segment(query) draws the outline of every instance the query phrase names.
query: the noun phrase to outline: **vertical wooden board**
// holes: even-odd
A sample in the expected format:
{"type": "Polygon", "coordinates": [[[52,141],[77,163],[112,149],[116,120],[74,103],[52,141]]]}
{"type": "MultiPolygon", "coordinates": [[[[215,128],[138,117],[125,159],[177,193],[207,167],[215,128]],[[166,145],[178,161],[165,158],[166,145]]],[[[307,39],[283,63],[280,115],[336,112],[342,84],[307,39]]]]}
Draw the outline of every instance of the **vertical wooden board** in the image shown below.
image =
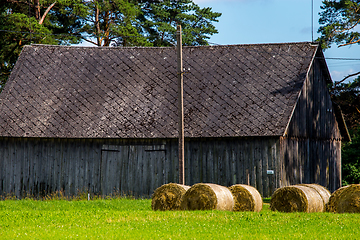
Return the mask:
{"type": "MultiPolygon", "coordinates": [[[[168,183],[172,182],[170,177],[171,167],[171,159],[168,158],[168,154],[167,154],[169,151],[170,150],[168,145],[166,141],[164,139],[162,143],[165,147],[164,154],[164,183],[168,183]]],[[[142,160],[142,166],[143,164],[144,160],[143,162],[142,160]]],[[[144,169],[143,166],[142,168],[144,169]]]]}
{"type": "Polygon", "coordinates": [[[321,186],[329,187],[329,149],[329,140],[323,140],[323,152],[322,169],[322,177],[323,185],[321,186]]]}
{"type": "Polygon", "coordinates": [[[230,142],[228,141],[226,141],[225,144],[224,153],[224,157],[223,159],[225,167],[225,174],[226,186],[230,187],[232,184],[233,175],[232,168],[232,147],[230,142]]]}
{"type": "Polygon", "coordinates": [[[279,177],[279,187],[283,187],[289,185],[286,179],[287,179],[287,177],[285,169],[285,164],[286,158],[285,153],[286,143],[284,138],[282,137],[280,137],[280,155],[278,163],[279,171],[280,172],[279,177]]]}
{"type": "Polygon", "coordinates": [[[10,139],[7,139],[7,147],[5,150],[5,155],[7,160],[6,163],[6,176],[4,180],[4,190],[5,194],[11,193],[11,178],[13,173],[12,172],[12,167],[11,160],[12,162],[11,153],[11,143],[10,139]]]}
{"type": "Polygon", "coordinates": [[[74,139],[72,139],[71,149],[68,153],[68,160],[67,169],[69,181],[69,195],[74,195],[75,190],[76,172],[78,168],[77,158],[76,160],[75,155],[75,154],[77,150],[76,144],[74,139]]]}
{"type": "Polygon", "coordinates": [[[37,172],[38,163],[39,156],[38,155],[39,141],[38,139],[34,139],[34,143],[32,151],[33,151],[32,158],[32,167],[31,165],[32,173],[31,177],[32,175],[31,187],[33,190],[33,194],[34,196],[38,196],[38,188],[37,190],[38,175],[37,177],[38,171],[37,172]]]}
{"type": "Polygon", "coordinates": [[[147,191],[149,194],[153,194],[152,193],[155,188],[155,180],[154,182],[155,176],[155,169],[153,160],[150,152],[146,152],[146,159],[148,159],[148,166],[149,178],[148,184],[147,191]]]}
{"type": "Polygon", "coordinates": [[[66,163],[65,159],[66,159],[65,155],[66,153],[65,149],[67,148],[68,142],[66,141],[62,141],[60,147],[59,164],[59,168],[58,172],[59,176],[58,179],[59,183],[60,191],[65,194],[66,182],[65,174],[66,172],[66,163]]]}
{"type": "Polygon", "coordinates": [[[146,166],[146,160],[147,162],[146,155],[145,146],[141,146],[141,148],[138,154],[138,159],[137,163],[136,172],[138,172],[139,177],[137,179],[136,185],[138,188],[136,191],[137,196],[145,195],[150,196],[150,191],[147,187],[146,182],[149,174],[145,166],[146,166]]]}
{"type": "Polygon", "coordinates": [[[89,148],[89,157],[88,161],[89,165],[88,170],[88,179],[89,189],[90,193],[95,194],[96,194],[99,192],[97,188],[95,176],[95,172],[96,172],[95,168],[97,160],[96,150],[98,145],[98,141],[94,140],[92,140],[90,145],[89,148]]]}
{"type": "Polygon", "coordinates": [[[165,168],[166,164],[166,158],[165,145],[161,145],[161,148],[164,149],[158,152],[160,153],[162,168],[161,166],[162,174],[162,180],[160,184],[161,184],[160,186],[165,184],[169,182],[166,181],[166,174],[167,176],[165,168]]]}
{"type": "MultiPolygon", "coordinates": [[[[122,176],[126,179],[127,183],[126,185],[125,194],[129,194],[129,190],[130,192],[132,188],[131,184],[132,186],[134,176],[132,174],[132,170],[133,166],[132,165],[136,157],[136,152],[137,150],[134,145],[130,145],[129,148],[129,157],[126,161],[125,159],[127,165],[126,168],[126,174],[122,176]]],[[[150,170],[153,175],[154,173],[154,164],[152,163],[150,167],[151,168],[150,170]]],[[[151,179],[151,185],[155,184],[154,183],[153,179],[151,179]]],[[[149,157],[150,159],[150,156],[149,157]]]]}
{"type": "Polygon", "coordinates": [[[236,151],[235,140],[234,142],[230,142],[229,157],[229,161],[230,173],[229,171],[230,177],[230,181],[229,185],[235,185],[237,182],[236,165],[236,151]]]}
{"type": "Polygon", "coordinates": [[[238,183],[247,184],[249,184],[247,180],[248,166],[249,159],[245,157],[245,147],[246,141],[242,140],[241,140],[237,147],[236,155],[238,160],[237,163],[237,177],[238,183]]]}
{"type": "Polygon", "coordinates": [[[14,187],[13,189],[14,184],[14,180],[15,176],[14,169],[15,167],[13,163],[14,161],[14,146],[13,148],[14,143],[14,139],[9,139],[9,148],[8,146],[9,156],[8,173],[9,173],[8,182],[7,193],[9,193],[13,194],[14,192],[14,187]]]}
{"type": "Polygon", "coordinates": [[[43,162],[44,166],[45,166],[44,170],[45,172],[43,180],[44,184],[44,193],[46,196],[49,192],[50,185],[49,187],[51,176],[51,162],[49,158],[50,154],[51,151],[49,141],[52,139],[46,139],[46,141],[44,141],[43,148],[44,155],[43,162]]]}
{"type": "Polygon", "coordinates": [[[133,167],[134,165],[133,172],[131,173],[134,177],[134,184],[132,187],[131,191],[136,197],[140,195],[146,191],[143,188],[142,181],[143,183],[143,172],[141,168],[141,162],[144,161],[144,156],[146,148],[146,145],[137,145],[136,148],[138,149],[137,152],[136,156],[134,160],[133,167]]]}
{"type": "Polygon", "coordinates": [[[276,142],[273,140],[271,140],[270,143],[268,150],[269,151],[267,155],[268,155],[267,159],[268,167],[267,165],[268,170],[273,170],[275,174],[271,174],[267,175],[268,183],[267,182],[268,189],[267,194],[266,196],[264,192],[264,196],[262,197],[271,196],[275,189],[276,185],[275,180],[276,182],[276,177],[278,170],[276,167],[276,155],[277,157],[276,150],[276,142]]]}
{"type": "Polygon", "coordinates": [[[105,197],[108,193],[107,188],[106,173],[108,157],[108,152],[106,151],[102,151],[101,149],[101,157],[100,174],[100,183],[101,181],[100,189],[102,196],[105,197]]]}
{"type": "Polygon", "coordinates": [[[70,164],[71,166],[72,164],[72,169],[73,177],[72,175],[73,181],[73,185],[71,189],[72,193],[72,195],[76,195],[79,190],[79,184],[80,172],[79,174],[80,166],[80,156],[79,158],[80,152],[79,139],[74,140],[74,142],[75,147],[73,149],[72,156],[72,160],[70,164]]]}
{"type": "Polygon", "coordinates": [[[33,167],[34,163],[33,164],[34,158],[34,152],[35,140],[33,139],[28,139],[27,158],[25,159],[28,163],[28,169],[27,190],[30,195],[33,195],[34,193],[33,185],[34,179],[34,171],[33,167]]]}
{"type": "Polygon", "coordinates": [[[84,150],[83,150],[81,155],[83,162],[83,180],[84,192],[85,190],[88,194],[90,190],[89,181],[89,165],[91,150],[90,146],[92,142],[90,138],[89,141],[84,142],[84,150]]]}
{"type": "Polygon", "coordinates": [[[257,178],[256,171],[258,170],[256,169],[257,165],[255,158],[255,145],[254,141],[251,141],[249,145],[249,158],[251,163],[250,176],[250,185],[256,188],[257,188],[256,182],[257,178]]]}
{"type": "Polygon", "coordinates": [[[153,161],[151,157],[151,153],[148,151],[146,151],[144,156],[145,156],[147,167],[147,181],[145,190],[146,194],[152,194],[154,186],[153,185],[154,180],[153,180],[155,176],[154,175],[154,170],[153,165],[154,165],[153,161]]]}
{"type": "Polygon", "coordinates": [[[314,148],[315,154],[315,160],[314,158],[315,166],[315,183],[320,183],[320,173],[321,169],[320,162],[321,164],[320,159],[321,158],[320,151],[321,147],[322,147],[319,141],[314,141],[314,145],[315,149],[314,148]]]}
{"type": "Polygon", "coordinates": [[[186,162],[185,166],[186,170],[185,179],[188,179],[189,182],[200,182],[199,179],[201,178],[200,173],[200,159],[198,155],[198,152],[199,142],[195,141],[188,142],[188,140],[185,148],[186,152],[185,156],[186,156],[185,160],[186,162]]]}
{"type": "Polygon", "coordinates": [[[244,146],[244,166],[245,180],[247,185],[251,185],[252,179],[252,172],[253,160],[251,154],[252,149],[248,140],[246,138],[244,146]]]}
{"type": "MultiPolygon", "coordinates": [[[[169,182],[179,183],[179,177],[178,166],[179,168],[178,154],[177,150],[178,148],[177,141],[176,139],[172,139],[170,140],[169,141],[169,146],[170,150],[167,154],[168,158],[170,161],[172,165],[171,166],[171,171],[172,175],[169,175],[169,179],[173,179],[173,180],[169,182]]],[[[185,184],[189,184],[186,179],[185,180],[185,184]]]]}
{"type": "Polygon", "coordinates": [[[219,139],[216,145],[214,146],[216,150],[217,154],[217,160],[218,170],[216,169],[214,169],[215,171],[218,175],[218,184],[220,185],[227,186],[225,177],[226,175],[226,167],[224,156],[224,147],[223,142],[219,139]]]}
{"type": "Polygon", "coordinates": [[[198,143],[197,160],[198,158],[198,178],[194,179],[191,183],[193,183],[204,182],[206,178],[206,160],[204,157],[203,147],[203,143],[204,142],[200,141],[198,143]]]}
{"type": "MultiPolygon", "coordinates": [[[[161,148],[161,150],[156,152],[158,156],[159,160],[159,166],[160,174],[161,178],[160,181],[159,181],[157,186],[159,186],[154,189],[154,190],[162,185],[164,185],[166,183],[165,180],[165,150],[164,152],[161,148]]],[[[186,164],[186,161],[185,162],[186,164]]]]}
{"type": "Polygon", "coordinates": [[[56,150],[54,142],[54,141],[53,137],[52,139],[48,139],[48,147],[47,145],[48,153],[48,157],[47,157],[49,162],[48,175],[48,186],[47,193],[49,194],[53,192],[54,190],[54,181],[55,176],[54,171],[54,153],[56,150]]]}
{"type": "Polygon", "coordinates": [[[256,187],[261,194],[263,194],[262,183],[262,161],[261,159],[262,155],[260,145],[261,145],[260,141],[262,140],[255,140],[254,143],[253,150],[254,158],[255,170],[255,175],[256,179],[255,181],[256,187]]]}
{"type": "Polygon", "coordinates": [[[53,190],[56,191],[61,191],[61,187],[60,182],[61,178],[60,175],[61,169],[60,171],[61,161],[61,157],[62,153],[61,150],[62,146],[61,139],[55,139],[54,144],[56,148],[54,152],[54,172],[53,170],[54,178],[54,183],[53,190]]]}
{"type": "Polygon", "coordinates": [[[310,172],[310,162],[309,158],[310,150],[309,140],[308,138],[304,140],[304,182],[307,183],[311,183],[310,172]]]}
{"type": "Polygon", "coordinates": [[[294,184],[301,183],[302,183],[302,170],[301,155],[299,152],[299,141],[298,139],[294,139],[292,140],[293,144],[293,157],[295,164],[294,164],[296,175],[295,181],[294,184]]]}
{"type": "Polygon", "coordinates": [[[66,196],[70,196],[72,193],[73,180],[72,176],[73,176],[74,167],[72,162],[73,158],[72,159],[73,144],[73,140],[68,140],[68,144],[66,148],[64,150],[64,156],[65,166],[64,171],[65,189],[64,188],[66,196]]]}
{"type": "Polygon", "coordinates": [[[78,175],[78,188],[82,194],[86,193],[87,191],[86,185],[84,179],[85,181],[85,151],[87,150],[86,146],[87,144],[85,139],[79,139],[79,145],[80,143],[79,149],[80,147],[79,156],[79,168],[78,175]]]}
{"type": "Polygon", "coordinates": [[[262,196],[269,196],[269,187],[270,175],[267,174],[267,170],[274,170],[269,168],[269,155],[272,143],[271,144],[271,139],[265,139],[263,144],[262,147],[262,170],[262,176],[263,182],[262,184],[263,192],[262,196]]]}
{"type": "MultiPolygon", "coordinates": [[[[215,167],[213,170],[216,177],[216,181],[213,181],[216,183],[220,185],[223,185],[222,180],[223,173],[224,171],[223,166],[222,151],[221,144],[219,140],[217,140],[212,146],[212,148],[214,152],[214,159],[215,167]]],[[[210,150],[211,152],[211,149],[210,150]]]]}
{"type": "Polygon", "coordinates": [[[15,156],[14,154],[14,159],[16,163],[15,171],[14,186],[14,192],[15,196],[19,197],[20,195],[22,184],[22,168],[24,151],[22,148],[21,140],[20,142],[19,139],[15,139],[14,146],[14,150],[15,156]]]}
{"type": "Polygon", "coordinates": [[[90,166],[89,164],[90,172],[90,180],[91,192],[94,194],[100,194],[101,190],[101,186],[100,188],[101,182],[99,178],[98,180],[98,173],[100,169],[101,156],[101,147],[103,143],[95,139],[92,143],[91,147],[92,149],[90,157],[90,166]]]}
{"type": "Polygon", "coordinates": [[[152,174],[149,170],[151,159],[148,158],[149,154],[149,152],[145,151],[145,148],[143,148],[141,152],[141,160],[139,163],[139,168],[141,168],[142,175],[141,180],[141,187],[139,190],[139,194],[140,192],[142,193],[149,196],[152,194],[150,185],[152,174]]]}
{"type": "Polygon", "coordinates": [[[94,177],[93,181],[94,191],[98,193],[99,195],[101,192],[101,170],[101,147],[103,143],[103,141],[100,141],[96,143],[96,147],[94,149],[94,162],[93,167],[94,165],[93,172],[94,177]]]}
{"type": "Polygon", "coordinates": [[[214,141],[214,143],[213,141],[210,147],[209,145],[209,151],[214,153],[212,154],[213,158],[213,162],[212,160],[214,167],[210,170],[212,170],[214,178],[213,182],[219,184],[220,184],[220,174],[218,174],[222,171],[222,167],[220,163],[221,163],[219,159],[219,155],[218,142],[214,141]]]}
{"type": "Polygon", "coordinates": [[[6,161],[7,163],[7,159],[5,155],[5,149],[7,148],[5,144],[6,142],[6,138],[0,138],[0,159],[2,159],[0,162],[0,195],[3,195],[4,193],[4,182],[6,178],[5,171],[6,167],[7,169],[6,161]]]}
{"type": "Polygon", "coordinates": [[[102,169],[104,173],[104,176],[102,176],[104,183],[105,187],[104,188],[104,194],[107,196],[111,195],[114,191],[115,186],[114,184],[116,180],[113,169],[117,166],[115,165],[114,152],[109,152],[106,153],[108,154],[104,154],[104,151],[102,154],[107,156],[104,162],[106,163],[103,165],[104,169],[102,169]]]}
{"type": "Polygon", "coordinates": [[[333,171],[332,169],[333,184],[330,190],[333,191],[334,191],[340,187],[342,179],[341,178],[341,171],[339,171],[338,167],[341,166],[341,148],[337,148],[340,146],[341,146],[341,141],[334,140],[333,143],[333,151],[332,149],[333,157],[333,171]]]}

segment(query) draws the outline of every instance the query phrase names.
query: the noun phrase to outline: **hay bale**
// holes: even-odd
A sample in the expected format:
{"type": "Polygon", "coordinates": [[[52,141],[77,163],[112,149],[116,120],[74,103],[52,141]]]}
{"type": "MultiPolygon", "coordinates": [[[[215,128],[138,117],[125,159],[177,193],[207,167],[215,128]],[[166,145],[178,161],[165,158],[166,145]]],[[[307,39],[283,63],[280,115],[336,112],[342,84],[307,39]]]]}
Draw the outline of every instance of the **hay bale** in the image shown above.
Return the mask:
{"type": "Polygon", "coordinates": [[[183,185],[174,183],[170,183],[161,186],[155,190],[153,195],[152,196],[152,203],[151,205],[153,210],[159,210],[163,211],[170,210],[178,210],[180,206],[181,200],[181,199],[185,193],[190,187],[190,186],[183,185]]]}
{"type": "Polygon", "coordinates": [[[326,205],[326,211],[329,212],[337,212],[337,207],[339,200],[340,196],[344,190],[350,186],[351,185],[347,185],[347,186],[342,187],[338,189],[332,193],[329,199],[329,201],[326,205]]]}
{"type": "Polygon", "coordinates": [[[239,184],[237,184],[230,187],[229,188],[233,195],[234,199],[234,207],[233,211],[247,211],[260,212],[262,209],[263,203],[262,198],[260,194],[257,190],[257,189],[251,186],[247,185],[239,184]]]}
{"type": "Polygon", "coordinates": [[[301,186],[305,186],[315,189],[320,195],[323,201],[324,206],[326,206],[326,205],[329,201],[331,194],[329,190],[322,186],[317,184],[300,184],[301,186]]]}
{"type": "Polygon", "coordinates": [[[323,204],[323,200],[318,192],[313,188],[305,186],[297,185],[285,187],[276,190],[273,194],[271,198],[270,205],[270,209],[274,211],[287,212],[323,212],[325,209],[325,205],[323,204]]]}
{"type": "Polygon", "coordinates": [[[194,185],[187,191],[183,197],[181,204],[180,209],[185,210],[225,210],[232,211],[234,206],[234,201],[233,196],[230,190],[226,187],[214,184],[208,183],[199,183],[194,185]]]}
{"type": "Polygon", "coordinates": [[[336,205],[336,212],[341,213],[360,213],[360,184],[353,184],[343,190],[339,197],[338,201],[336,205]]]}

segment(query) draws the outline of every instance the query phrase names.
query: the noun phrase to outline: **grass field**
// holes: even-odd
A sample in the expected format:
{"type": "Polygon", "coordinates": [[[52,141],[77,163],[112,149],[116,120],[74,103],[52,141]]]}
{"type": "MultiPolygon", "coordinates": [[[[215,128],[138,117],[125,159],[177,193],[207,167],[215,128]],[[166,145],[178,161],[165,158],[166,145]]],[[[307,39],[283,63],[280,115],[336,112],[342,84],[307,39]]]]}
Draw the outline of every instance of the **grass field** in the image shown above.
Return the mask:
{"type": "Polygon", "coordinates": [[[260,213],[244,212],[198,211],[176,211],[160,212],[151,210],[151,200],[147,199],[142,200],[124,199],[80,201],[54,200],[39,201],[35,200],[10,200],[0,201],[0,239],[131,239],[274,239],[360,239],[360,214],[304,213],[285,213],[273,212],[268,209],[269,205],[264,203],[264,208],[260,213]]]}

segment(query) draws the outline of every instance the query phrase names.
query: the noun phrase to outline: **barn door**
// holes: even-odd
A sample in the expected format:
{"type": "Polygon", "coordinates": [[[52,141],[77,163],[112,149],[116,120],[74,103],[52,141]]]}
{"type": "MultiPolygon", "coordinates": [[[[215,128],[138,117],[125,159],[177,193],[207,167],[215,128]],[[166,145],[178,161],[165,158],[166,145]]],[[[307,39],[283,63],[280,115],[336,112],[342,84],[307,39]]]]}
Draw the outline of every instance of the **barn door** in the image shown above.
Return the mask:
{"type": "Polygon", "coordinates": [[[120,183],[120,177],[122,170],[124,164],[122,163],[121,159],[121,155],[125,149],[121,146],[117,145],[103,145],[101,152],[100,175],[101,173],[101,192],[103,196],[109,195],[113,193],[120,192],[121,188],[120,183]]]}
{"type": "Polygon", "coordinates": [[[164,184],[166,180],[165,173],[165,145],[103,145],[102,149],[101,166],[101,191],[103,195],[111,195],[109,194],[119,193],[123,195],[142,196],[150,196],[156,188],[164,184]]]}

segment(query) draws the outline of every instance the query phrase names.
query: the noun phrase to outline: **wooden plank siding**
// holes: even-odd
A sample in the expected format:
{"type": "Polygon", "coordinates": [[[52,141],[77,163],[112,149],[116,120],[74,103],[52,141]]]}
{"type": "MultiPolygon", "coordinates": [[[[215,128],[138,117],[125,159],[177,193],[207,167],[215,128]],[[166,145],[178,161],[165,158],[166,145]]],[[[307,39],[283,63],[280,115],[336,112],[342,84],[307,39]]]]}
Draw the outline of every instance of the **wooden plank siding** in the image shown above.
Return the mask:
{"type": "Polygon", "coordinates": [[[319,60],[315,60],[310,70],[309,75],[305,82],[297,103],[287,131],[285,135],[281,140],[281,161],[285,168],[283,172],[283,181],[282,186],[293,184],[306,183],[316,183],[324,186],[334,191],[341,186],[341,154],[340,150],[341,142],[341,135],[336,118],[335,113],[326,84],[325,77],[321,71],[319,60]]]}
{"type": "MultiPolygon", "coordinates": [[[[171,139],[64,139],[23,138],[0,138],[1,150],[0,195],[11,193],[21,198],[29,194],[36,196],[43,196],[58,191],[63,191],[67,196],[75,195],[79,192],[89,192],[93,194],[109,195],[114,193],[129,194],[138,197],[149,197],[157,187],[170,182],[178,182],[178,174],[177,139],[171,139]]],[[[258,189],[263,196],[270,196],[275,189],[279,187],[280,176],[278,159],[280,146],[278,138],[236,138],[224,139],[203,138],[199,139],[186,139],[185,150],[185,181],[188,186],[200,182],[208,182],[228,186],[239,183],[250,184],[258,189]],[[275,175],[268,175],[266,170],[274,170],[275,175]]]]}

